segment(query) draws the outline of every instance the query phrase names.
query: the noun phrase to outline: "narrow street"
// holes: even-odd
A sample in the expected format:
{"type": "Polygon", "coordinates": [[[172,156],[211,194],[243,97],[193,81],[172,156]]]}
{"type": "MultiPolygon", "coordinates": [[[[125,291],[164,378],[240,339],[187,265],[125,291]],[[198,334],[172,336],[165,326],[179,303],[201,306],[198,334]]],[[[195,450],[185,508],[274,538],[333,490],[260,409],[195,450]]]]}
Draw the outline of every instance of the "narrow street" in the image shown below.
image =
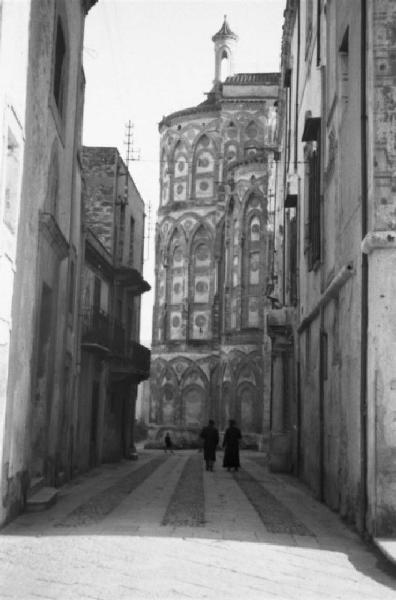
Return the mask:
{"type": "Polygon", "coordinates": [[[0,541],[0,598],[27,600],[37,598],[56,600],[171,599],[175,598],[318,599],[355,598],[372,600],[394,598],[396,593],[396,578],[391,566],[369,547],[330,510],[314,500],[297,480],[289,476],[269,474],[263,454],[242,452],[242,470],[235,473],[221,469],[221,452],[214,473],[204,471],[201,453],[194,451],[181,451],[172,455],[146,450],[141,453],[138,461],[106,465],[77,478],[60,489],[57,503],[45,512],[24,514],[2,530],[0,541]]]}

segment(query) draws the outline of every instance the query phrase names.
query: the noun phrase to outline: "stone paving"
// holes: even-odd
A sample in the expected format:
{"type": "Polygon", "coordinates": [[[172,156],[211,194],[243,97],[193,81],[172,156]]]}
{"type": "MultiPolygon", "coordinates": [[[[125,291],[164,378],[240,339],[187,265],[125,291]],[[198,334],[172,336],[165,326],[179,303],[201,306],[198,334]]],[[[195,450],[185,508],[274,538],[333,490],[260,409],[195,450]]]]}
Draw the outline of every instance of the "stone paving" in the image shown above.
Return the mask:
{"type": "Polygon", "coordinates": [[[205,471],[201,454],[183,450],[173,455],[144,451],[137,461],[105,466],[61,488],[58,503],[44,513],[25,514],[3,529],[0,536],[0,598],[27,600],[38,598],[60,600],[166,599],[203,598],[219,600],[226,599],[348,599],[387,600],[396,597],[396,570],[343,523],[336,515],[312,498],[303,485],[290,476],[270,474],[261,456],[250,452],[242,453],[242,470],[237,473],[228,473],[217,464],[215,473],[205,471]]]}

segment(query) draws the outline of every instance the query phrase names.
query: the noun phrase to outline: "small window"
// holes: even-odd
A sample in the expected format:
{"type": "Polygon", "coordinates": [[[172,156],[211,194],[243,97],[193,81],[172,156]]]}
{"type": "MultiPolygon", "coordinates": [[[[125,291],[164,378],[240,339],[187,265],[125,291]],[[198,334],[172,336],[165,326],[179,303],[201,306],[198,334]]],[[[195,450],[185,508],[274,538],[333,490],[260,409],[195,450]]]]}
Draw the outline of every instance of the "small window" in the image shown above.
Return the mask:
{"type": "Polygon", "coordinates": [[[307,0],[306,3],[306,29],[305,33],[306,41],[306,46],[305,53],[306,51],[306,56],[305,58],[307,59],[308,52],[312,38],[313,18],[313,0],[307,0]]]}
{"type": "Polygon", "coordinates": [[[341,77],[340,82],[340,96],[343,102],[345,107],[348,102],[349,96],[349,27],[347,27],[343,36],[342,41],[339,48],[339,60],[341,77]]]}
{"type": "Polygon", "coordinates": [[[325,331],[321,331],[321,337],[320,335],[321,343],[321,379],[325,382],[328,378],[328,336],[325,331]]]}
{"type": "Polygon", "coordinates": [[[54,75],[53,84],[54,99],[61,117],[62,117],[64,113],[66,78],[66,43],[64,33],[60,19],[58,19],[57,26],[55,49],[54,75]]]}
{"type": "Polygon", "coordinates": [[[129,248],[129,266],[133,267],[134,259],[134,246],[135,222],[133,218],[134,217],[130,217],[130,227],[129,248]]]}
{"type": "Polygon", "coordinates": [[[75,284],[75,264],[73,260],[72,260],[70,264],[70,270],[69,291],[69,305],[68,309],[70,315],[73,315],[74,309],[75,284]]]}

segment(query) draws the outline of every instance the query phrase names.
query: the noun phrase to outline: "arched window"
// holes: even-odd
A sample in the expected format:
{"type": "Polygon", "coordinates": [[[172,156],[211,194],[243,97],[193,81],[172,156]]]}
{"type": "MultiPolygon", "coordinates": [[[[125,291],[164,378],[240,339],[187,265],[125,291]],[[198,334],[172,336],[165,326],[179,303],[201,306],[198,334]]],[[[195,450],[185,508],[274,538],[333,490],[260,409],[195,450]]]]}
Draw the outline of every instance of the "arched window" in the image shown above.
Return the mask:
{"type": "Polygon", "coordinates": [[[183,140],[179,140],[174,149],[172,163],[172,180],[171,184],[172,188],[172,197],[173,201],[186,201],[188,197],[188,150],[186,144],[183,140]]]}
{"type": "Polygon", "coordinates": [[[221,51],[220,73],[220,81],[223,82],[227,78],[230,73],[230,60],[229,51],[225,48],[224,47],[221,51]]]}
{"type": "Polygon", "coordinates": [[[170,178],[168,161],[167,154],[164,147],[161,154],[160,175],[160,182],[161,188],[160,197],[162,206],[168,204],[170,197],[170,178]]]}
{"type": "Polygon", "coordinates": [[[172,236],[169,247],[168,258],[167,291],[167,306],[168,328],[169,339],[174,340],[180,340],[185,338],[185,319],[184,300],[186,296],[185,279],[185,240],[184,236],[180,231],[176,229],[172,236]]]}
{"type": "Polygon", "coordinates": [[[244,293],[242,311],[242,320],[245,327],[261,327],[260,300],[264,277],[264,261],[265,255],[263,226],[265,215],[263,198],[259,193],[255,192],[250,195],[246,205],[244,221],[243,271],[242,275],[244,283],[244,293]]]}
{"type": "Polygon", "coordinates": [[[196,144],[194,151],[193,168],[193,195],[198,199],[203,199],[212,197],[215,191],[214,184],[216,167],[215,152],[215,147],[212,139],[205,134],[201,136],[196,144]]]}
{"type": "Polygon", "coordinates": [[[244,155],[244,159],[254,159],[258,155],[260,146],[264,145],[262,140],[260,144],[259,135],[259,128],[258,124],[254,121],[250,121],[245,130],[244,155]]]}
{"type": "Polygon", "coordinates": [[[191,245],[190,256],[190,292],[189,296],[190,316],[190,337],[196,340],[205,339],[211,335],[211,304],[213,292],[212,288],[213,284],[213,267],[212,244],[210,236],[207,230],[202,226],[196,231],[191,245]]]}

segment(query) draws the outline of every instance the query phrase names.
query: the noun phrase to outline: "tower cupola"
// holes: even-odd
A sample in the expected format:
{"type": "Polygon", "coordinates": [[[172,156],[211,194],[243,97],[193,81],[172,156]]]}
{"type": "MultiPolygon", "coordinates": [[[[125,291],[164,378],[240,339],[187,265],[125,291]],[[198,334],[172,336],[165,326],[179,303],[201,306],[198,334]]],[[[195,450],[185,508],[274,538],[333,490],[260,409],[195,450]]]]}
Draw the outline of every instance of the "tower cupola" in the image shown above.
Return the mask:
{"type": "Polygon", "coordinates": [[[233,56],[234,47],[239,37],[231,30],[227,21],[227,17],[225,14],[223,24],[219,31],[211,38],[215,45],[215,76],[214,83],[215,85],[224,81],[228,76],[233,75],[234,71],[233,56]]]}

